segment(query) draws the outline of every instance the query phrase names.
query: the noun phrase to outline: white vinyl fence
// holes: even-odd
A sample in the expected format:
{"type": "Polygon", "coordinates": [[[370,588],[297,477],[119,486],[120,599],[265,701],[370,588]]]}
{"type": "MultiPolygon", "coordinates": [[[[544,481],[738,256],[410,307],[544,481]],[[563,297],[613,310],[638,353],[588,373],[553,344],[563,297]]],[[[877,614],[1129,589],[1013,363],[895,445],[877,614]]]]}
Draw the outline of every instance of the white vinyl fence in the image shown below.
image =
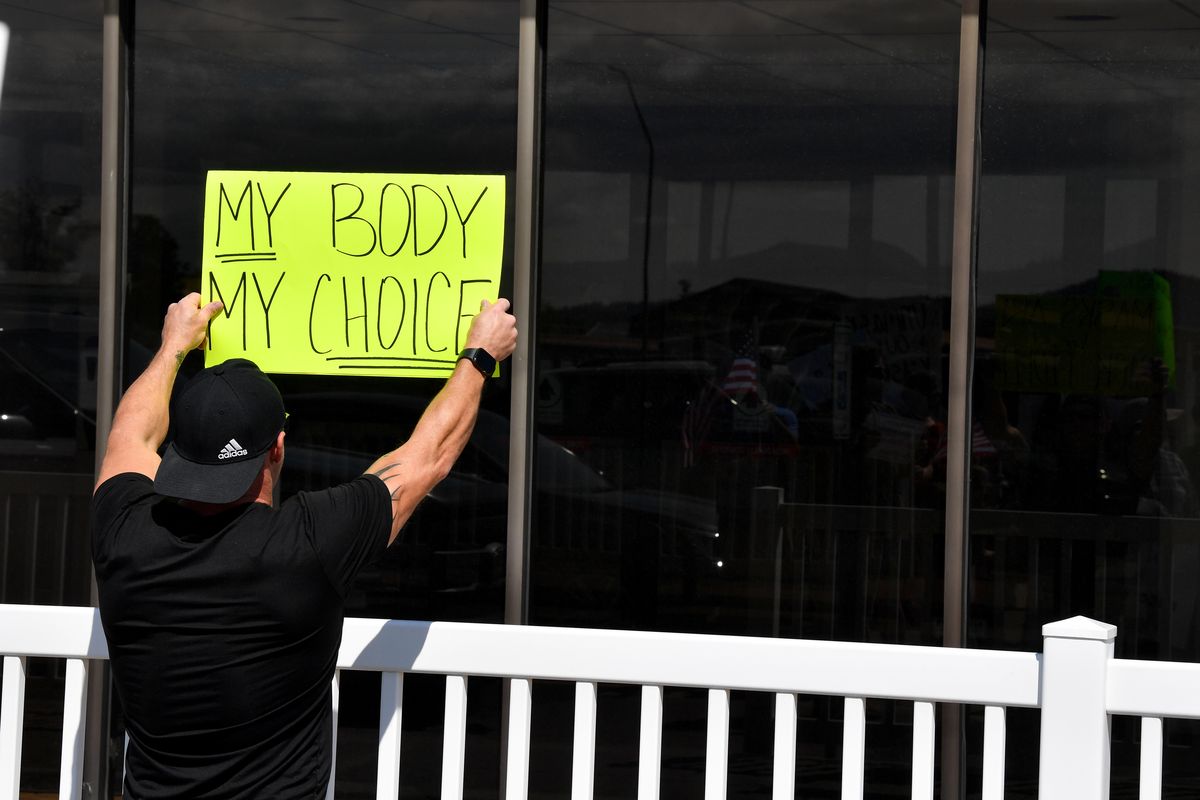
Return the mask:
{"type": "MultiPolygon", "coordinates": [[[[441,800],[462,800],[466,728],[466,682],[471,675],[510,678],[505,798],[527,798],[532,680],[549,679],[576,683],[571,800],[592,800],[598,682],[642,686],[638,800],[658,800],[660,782],[663,686],[708,689],[705,800],[725,800],[727,780],[730,690],[767,692],[775,695],[773,800],[794,800],[797,693],[844,697],[842,800],[862,798],[865,761],[865,701],[874,697],[913,702],[913,799],[933,798],[935,704],[942,702],[985,706],[983,800],[1003,798],[1006,707],[1041,707],[1040,797],[1087,800],[1108,798],[1110,713],[1143,718],[1141,800],[1160,797],[1163,717],[1200,718],[1200,665],[1113,659],[1115,627],[1080,617],[1046,625],[1043,654],[908,646],[599,630],[356,619],[346,619],[338,668],[381,672],[377,798],[397,798],[400,784],[400,730],[405,673],[444,674],[446,687],[441,800]]],[[[98,613],[90,608],[0,605],[0,653],[4,654],[3,696],[0,708],[0,800],[17,800],[20,768],[26,659],[33,656],[67,659],[60,798],[80,798],[87,662],[108,657],[98,613]]]]}

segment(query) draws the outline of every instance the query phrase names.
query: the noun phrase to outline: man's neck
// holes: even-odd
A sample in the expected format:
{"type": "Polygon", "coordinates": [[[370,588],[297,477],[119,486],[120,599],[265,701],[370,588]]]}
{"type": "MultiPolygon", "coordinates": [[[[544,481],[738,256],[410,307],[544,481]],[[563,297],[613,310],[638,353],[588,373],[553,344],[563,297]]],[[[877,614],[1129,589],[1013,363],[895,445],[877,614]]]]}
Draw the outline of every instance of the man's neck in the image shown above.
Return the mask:
{"type": "Polygon", "coordinates": [[[274,480],[270,470],[265,467],[263,471],[242,497],[232,502],[218,504],[187,500],[179,500],[180,505],[204,516],[209,516],[252,503],[260,503],[269,507],[273,506],[274,480]]]}
{"type": "MultiPolygon", "coordinates": [[[[202,516],[213,516],[232,509],[242,507],[253,502],[264,502],[257,499],[240,499],[232,503],[218,504],[207,503],[183,499],[178,501],[179,505],[192,511],[202,516]]],[[[272,505],[268,500],[264,505],[272,505]]]]}

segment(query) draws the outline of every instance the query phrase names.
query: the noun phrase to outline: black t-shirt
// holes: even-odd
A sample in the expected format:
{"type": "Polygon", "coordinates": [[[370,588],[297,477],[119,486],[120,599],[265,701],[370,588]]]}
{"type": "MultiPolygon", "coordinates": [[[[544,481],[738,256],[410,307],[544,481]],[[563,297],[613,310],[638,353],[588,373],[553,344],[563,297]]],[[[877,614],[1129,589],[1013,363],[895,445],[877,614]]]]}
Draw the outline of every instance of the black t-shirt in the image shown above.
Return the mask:
{"type": "Polygon", "coordinates": [[[109,479],[97,490],[92,503],[92,548],[99,589],[101,616],[129,735],[124,796],[134,798],[322,798],[328,781],[331,761],[331,684],[342,633],[344,596],[360,569],[386,549],[391,523],[391,498],[382,480],[369,475],[325,491],[299,494],[275,508],[254,502],[211,516],[202,516],[154,492],[150,478],[129,472],[109,479]]]}

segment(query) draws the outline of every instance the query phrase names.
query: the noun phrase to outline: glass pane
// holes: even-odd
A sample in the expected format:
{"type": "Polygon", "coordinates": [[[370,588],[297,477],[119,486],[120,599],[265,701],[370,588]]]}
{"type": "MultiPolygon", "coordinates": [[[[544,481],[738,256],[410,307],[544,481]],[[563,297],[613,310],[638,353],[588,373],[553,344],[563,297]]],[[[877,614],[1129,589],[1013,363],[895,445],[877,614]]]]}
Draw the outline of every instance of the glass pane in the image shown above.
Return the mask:
{"type": "MultiPolygon", "coordinates": [[[[1084,10],[1079,3],[996,0],[988,5],[973,419],[970,572],[970,645],[1040,650],[1042,624],[1080,614],[1118,625],[1117,656],[1198,661],[1196,569],[1200,568],[1200,521],[1194,477],[1200,470],[1200,413],[1196,367],[1199,341],[1192,320],[1197,280],[1194,209],[1200,194],[1200,101],[1193,90],[1200,54],[1196,11],[1170,2],[1108,3],[1084,10]]],[[[1135,792],[1138,750],[1136,725],[1127,719],[1113,722],[1114,794],[1135,792]]],[[[1194,784],[1199,761],[1189,729],[1178,726],[1165,756],[1166,794],[1194,784]]],[[[1011,779],[1034,778],[1037,752],[1024,748],[1033,736],[1009,736],[1011,779]]]]}
{"type": "MultiPolygon", "coordinates": [[[[498,174],[508,175],[506,242],[511,242],[512,174],[515,166],[517,3],[504,1],[350,3],[325,0],[301,4],[272,0],[250,2],[141,0],[137,4],[129,276],[127,382],[136,376],[157,345],[163,310],[169,302],[199,287],[204,181],[209,169],[357,172],[498,174]]],[[[434,490],[383,562],[363,574],[347,601],[348,615],[419,619],[502,620],[507,507],[508,383],[506,376],[487,392],[477,432],[449,478],[434,490]]],[[[441,381],[380,378],[327,378],[277,375],[290,415],[281,493],[285,498],[302,489],[324,488],[359,475],[375,458],[403,441],[441,381]]],[[[373,796],[375,739],[378,720],[378,677],[350,674],[343,678],[338,763],[338,796],[373,796]]],[[[495,714],[476,726],[490,742],[500,724],[495,714]]],[[[485,763],[475,780],[495,781],[497,772],[485,763]]],[[[512,266],[505,261],[501,292],[507,295],[512,266]]],[[[200,368],[198,355],[184,367],[185,374],[200,368]]]]}
{"type": "MultiPolygon", "coordinates": [[[[548,11],[545,194],[536,394],[537,459],[530,595],[531,621],[540,623],[891,642],[940,643],[943,482],[936,445],[945,420],[945,369],[959,15],[953,4],[854,2],[550,2],[548,11]],[[566,466],[588,478],[563,485],[566,466]]],[[[732,751],[761,766],[731,773],[730,795],[756,790],[769,775],[769,743],[753,732],[770,720],[769,699],[750,695],[732,751]]],[[[679,752],[664,760],[664,792],[694,788],[704,764],[679,752]]],[[[805,708],[817,737],[841,737],[836,707],[813,697],[805,708]]],[[[902,731],[889,712],[875,715],[872,735],[887,738],[902,731]]],[[[890,788],[896,760],[884,758],[868,783],[890,788]]],[[[704,706],[685,692],[681,714],[703,719],[704,706]]]]}
{"type": "MultiPolygon", "coordinates": [[[[0,16],[9,33],[7,55],[0,49],[0,321],[0,603],[88,605],[91,572],[86,533],[95,457],[95,440],[100,154],[101,4],[95,0],[32,0],[4,4],[0,16]]],[[[56,790],[61,736],[62,667],[46,660],[29,660],[21,791],[43,792],[56,790]]]]}

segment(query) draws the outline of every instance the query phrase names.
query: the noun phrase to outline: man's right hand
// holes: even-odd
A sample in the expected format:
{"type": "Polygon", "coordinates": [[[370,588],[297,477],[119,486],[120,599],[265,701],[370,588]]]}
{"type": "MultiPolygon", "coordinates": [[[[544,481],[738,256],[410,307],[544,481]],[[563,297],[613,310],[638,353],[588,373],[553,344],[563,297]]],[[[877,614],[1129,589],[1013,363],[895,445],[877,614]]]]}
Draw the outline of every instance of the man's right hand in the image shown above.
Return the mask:
{"type": "Polygon", "coordinates": [[[466,339],[466,347],[483,348],[498,362],[509,357],[515,348],[517,336],[516,318],[509,312],[510,304],[506,298],[500,298],[494,303],[490,303],[486,300],[482,301],[480,312],[473,320],[466,339]]]}
{"type": "Polygon", "coordinates": [[[160,461],[157,452],[167,433],[169,421],[169,402],[177,371],[187,353],[204,343],[209,320],[223,307],[219,301],[200,307],[200,294],[193,292],[169,306],[164,319],[160,349],[143,372],[126,391],[115,413],[97,480],[96,488],[115,475],[123,473],[138,473],[154,480],[160,461]]]}
{"type": "Polygon", "coordinates": [[[202,307],[200,305],[201,296],[195,292],[187,295],[177,302],[170,305],[165,316],[162,332],[162,348],[173,355],[184,354],[202,345],[205,339],[209,320],[224,307],[220,301],[214,301],[202,307]]]}

